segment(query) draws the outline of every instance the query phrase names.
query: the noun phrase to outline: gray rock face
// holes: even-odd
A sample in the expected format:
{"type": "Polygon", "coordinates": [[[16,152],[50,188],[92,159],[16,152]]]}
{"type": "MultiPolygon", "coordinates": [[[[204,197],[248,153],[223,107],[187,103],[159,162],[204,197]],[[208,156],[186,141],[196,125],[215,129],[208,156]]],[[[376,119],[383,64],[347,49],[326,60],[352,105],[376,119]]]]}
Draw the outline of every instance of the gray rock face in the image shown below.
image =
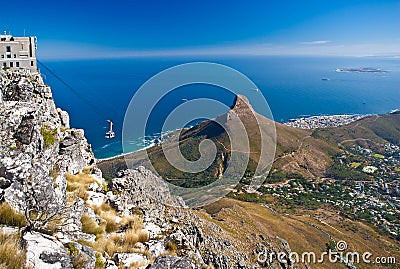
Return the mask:
{"type": "Polygon", "coordinates": [[[69,114],[65,111],[64,111],[59,108],[57,108],[57,111],[59,115],[61,122],[62,126],[68,129],[70,128],[70,121],[69,114]]]}
{"type": "Polygon", "coordinates": [[[164,269],[168,268],[181,269],[192,269],[196,268],[196,267],[192,261],[186,258],[182,258],[173,256],[160,256],[154,261],[153,265],[150,266],[149,269],[164,269]]]}
{"type": "Polygon", "coordinates": [[[8,72],[0,71],[0,90],[4,101],[0,107],[0,201],[4,199],[17,210],[22,211],[26,206],[27,190],[40,185],[40,190],[47,190],[43,198],[52,197],[55,203],[65,203],[65,190],[66,186],[65,173],[75,174],[79,172],[85,167],[95,163],[91,147],[87,142],[82,130],[69,129],[69,117],[67,113],[55,107],[50,88],[44,84],[39,74],[29,74],[22,71],[8,72]]]}
{"type": "MultiPolygon", "coordinates": [[[[0,89],[2,101],[0,105],[0,202],[5,201],[11,205],[14,209],[21,212],[30,209],[38,210],[45,213],[45,217],[54,215],[63,217],[57,230],[64,241],[75,239],[83,239],[89,241],[94,241],[93,236],[82,233],[80,219],[84,211],[83,204],[71,207],[66,207],[66,173],[77,174],[85,167],[96,163],[90,146],[85,138],[83,130],[69,129],[69,117],[67,112],[57,109],[52,98],[51,89],[45,85],[39,74],[29,74],[22,71],[6,72],[0,70],[0,89]]],[[[72,268],[71,258],[68,252],[56,238],[46,236],[38,232],[48,228],[40,221],[32,220],[23,239],[27,248],[27,264],[33,268],[72,268]]],[[[79,245],[75,246],[88,261],[87,269],[93,269],[95,260],[93,251],[85,246],[79,245]]]]}
{"type": "Polygon", "coordinates": [[[78,259],[82,261],[81,263],[83,267],[80,268],[85,269],[93,269],[95,268],[96,258],[94,251],[90,247],[74,242],[70,242],[68,245],[72,250],[69,251],[72,252],[72,259],[78,259]]]}
{"type": "Polygon", "coordinates": [[[136,169],[126,170],[118,173],[118,178],[113,179],[110,185],[110,189],[121,194],[117,197],[113,197],[109,194],[110,199],[112,202],[120,212],[130,212],[133,210],[139,210],[143,212],[145,222],[149,221],[157,223],[164,222],[163,213],[164,215],[165,205],[176,205],[183,206],[183,202],[170,195],[167,183],[150,171],[141,166],[136,169]]]}
{"type": "Polygon", "coordinates": [[[60,141],[59,150],[59,154],[62,161],[63,167],[66,173],[75,174],[82,170],[84,167],[94,165],[95,161],[91,148],[86,139],[84,135],[84,131],[80,129],[71,129],[70,134],[60,141]]]}
{"type": "Polygon", "coordinates": [[[33,138],[34,132],[34,128],[36,124],[34,115],[32,113],[28,113],[28,114],[23,116],[21,122],[16,131],[14,135],[14,139],[15,137],[19,142],[27,145],[31,143],[33,138]]]}
{"type": "Polygon", "coordinates": [[[60,269],[73,268],[71,259],[66,248],[64,248],[62,244],[58,242],[54,238],[38,233],[32,232],[24,235],[23,239],[26,247],[27,257],[27,265],[33,268],[38,269],[60,269]]]}

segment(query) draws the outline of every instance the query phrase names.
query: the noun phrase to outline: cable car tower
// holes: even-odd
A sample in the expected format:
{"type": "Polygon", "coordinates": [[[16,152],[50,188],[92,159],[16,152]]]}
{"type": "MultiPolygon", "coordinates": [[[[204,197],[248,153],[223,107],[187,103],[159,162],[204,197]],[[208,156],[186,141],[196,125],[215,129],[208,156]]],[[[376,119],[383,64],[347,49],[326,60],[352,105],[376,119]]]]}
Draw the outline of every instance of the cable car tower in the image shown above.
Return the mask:
{"type": "Polygon", "coordinates": [[[114,138],[115,136],[115,134],[113,130],[113,122],[111,120],[107,120],[108,124],[109,122],[110,127],[109,131],[106,132],[105,137],[105,138],[110,139],[114,138]]]}

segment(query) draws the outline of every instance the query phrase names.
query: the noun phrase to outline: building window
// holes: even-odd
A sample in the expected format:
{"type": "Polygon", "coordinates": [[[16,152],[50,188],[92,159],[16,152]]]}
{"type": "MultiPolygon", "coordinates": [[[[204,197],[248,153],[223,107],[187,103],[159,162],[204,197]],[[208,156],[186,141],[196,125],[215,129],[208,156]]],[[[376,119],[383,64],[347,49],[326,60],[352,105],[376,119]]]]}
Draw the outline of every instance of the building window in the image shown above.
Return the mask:
{"type": "Polygon", "coordinates": [[[7,54],[6,58],[11,58],[11,54],[7,54]]]}
{"type": "Polygon", "coordinates": [[[20,67],[20,66],[19,62],[16,62],[16,67],[20,67]]]}
{"type": "Polygon", "coordinates": [[[13,67],[13,62],[10,62],[10,67],[13,67]]]}
{"type": "Polygon", "coordinates": [[[4,58],[4,55],[2,53],[1,58],[4,58]]]}
{"type": "Polygon", "coordinates": [[[7,67],[7,65],[5,61],[3,64],[3,67],[7,67]]]}
{"type": "Polygon", "coordinates": [[[11,47],[10,46],[6,46],[6,52],[11,52],[11,47]]]}
{"type": "Polygon", "coordinates": [[[31,62],[31,66],[34,66],[34,62],[32,60],[31,62]]]}
{"type": "Polygon", "coordinates": [[[18,56],[15,54],[12,56],[15,58],[18,56]]]}

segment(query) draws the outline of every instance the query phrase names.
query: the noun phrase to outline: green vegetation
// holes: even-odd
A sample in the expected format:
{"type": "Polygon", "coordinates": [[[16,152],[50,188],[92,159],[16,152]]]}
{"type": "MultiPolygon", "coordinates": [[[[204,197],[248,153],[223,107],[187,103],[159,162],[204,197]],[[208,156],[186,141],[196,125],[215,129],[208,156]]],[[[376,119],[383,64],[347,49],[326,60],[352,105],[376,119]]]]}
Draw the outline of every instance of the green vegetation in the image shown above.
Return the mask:
{"type": "Polygon", "coordinates": [[[350,163],[350,166],[355,169],[359,167],[361,164],[362,163],[357,162],[354,162],[350,163]]]}
{"type": "Polygon", "coordinates": [[[264,199],[257,194],[255,193],[245,193],[247,192],[240,193],[236,193],[232,192],[228,194],[228,198],[229,197],[239,200],[249,202],[262,202],[263,200],[264,199]]]}
{"type": "Polygon", "coordinates": [[[16,150],[17,148],[17,146],[13,145],[9,146],[9,149],[12,150],[16,150]]]}
{"type": "Polygon", "coordinates": [[[386,157],[384,155],[376,153],[377,154],[372,155],[376,158],[383,159],[386,157]]]}
{"type": "Polygon", "coordinates": [[[105,265],[102,259],[100,254],[98,253],[95,254],[96,258],[95,265],[95,269],[101,269],[105,267],[105,265]]]}
{"type": "Polygon", "coordinates": [[[17,212],[8,204],[8,203],[4,202],[0,204],[0,224],[3,224],[9,226],[25,227],[27,224],[26,219],[24,215],[17,212]]]}
{"type": "Polygon", "coordinates": [[[46,126],[42,126],[41,130],[41,134],[43,138],[44,146],[44,148],[47,148],[53,145],[54,145],[57,140],[57,129],[52,130],[50,129],[46,126]]]}
{"type": "Polygon", "coordinates": [[[76,269],[82,269],[86,268],[88,261],[84,256],[75,246],[71,241],[67,246],[68,250],[68,254],[71,256],[72,260],[73,268],[76,269]]]}
{"type": "Polygon", "coordinates": [[[333,163],[329,168],[327,173],[329,177],[340,180],[348,179],[361,180],[368,178],[369,176],[363,172],[359,170],[348,167],[346,163],[342,163],[336,159],[335,159],[333,163]]]}

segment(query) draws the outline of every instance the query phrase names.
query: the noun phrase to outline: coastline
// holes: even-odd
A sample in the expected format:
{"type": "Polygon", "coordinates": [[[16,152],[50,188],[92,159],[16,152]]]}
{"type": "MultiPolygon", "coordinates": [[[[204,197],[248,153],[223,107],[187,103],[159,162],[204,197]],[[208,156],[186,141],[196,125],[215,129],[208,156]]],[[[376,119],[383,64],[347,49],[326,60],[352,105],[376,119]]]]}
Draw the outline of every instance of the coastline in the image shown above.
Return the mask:
{"type": "Polygon", "coordinates": [[[119,154],[112,157],[102,158],[100,159],[96,158],[96,163],[99,162],[106,161],[108,160],[120,158],[133,153],[142,151],[147,149],[157,144],[153,143],[152,143],[147,146],[143,148],[139,149],[135,151],[124,153],[119,154]]]}
{"type": "MultiPolygon", "coordinates": [[[[291,120],[281,123],[294,128],[307,129],[324,128],[333,127],[337,127],[349,124],[356,121],[377,114],[337,114],[333,115],[321,115],[307,116],[290,119],[291,120]]],[[[145,150],[157,144],[153,141],[149,145],[140,149],[133,151],[119,154],[114,156],[103,158],[96,158],[96,162],[108,161],[109,160],[121,158],[127,155],[145,150]]],[[[170,131],[166,132],[163,136],[167,136],[172,133],[181,129],[177,129],[170,131]]],[[[392,113],[391,111],[387,113],[392,113]]]]}
{"type": "MultiPolygon", "coordinates": [[[[124,153],[124,152],[120,154],[110,157],[102,158],[96,158],[96,162],[106,161],[109,160],[123,157],[127,155],[145,150],[157,144],[155,141],[159,138],[154,138],[156,139],[152,139],[150,144],[144,147],[137,150],[132,151],[124,153]]],[[[172,134],[177,131],[179,131],[182,129],[176,129],[174,130],[166,131],[161,134],[160,138],[161,140],[159,141],[162,141],[167,138],[172,134]]]]}

